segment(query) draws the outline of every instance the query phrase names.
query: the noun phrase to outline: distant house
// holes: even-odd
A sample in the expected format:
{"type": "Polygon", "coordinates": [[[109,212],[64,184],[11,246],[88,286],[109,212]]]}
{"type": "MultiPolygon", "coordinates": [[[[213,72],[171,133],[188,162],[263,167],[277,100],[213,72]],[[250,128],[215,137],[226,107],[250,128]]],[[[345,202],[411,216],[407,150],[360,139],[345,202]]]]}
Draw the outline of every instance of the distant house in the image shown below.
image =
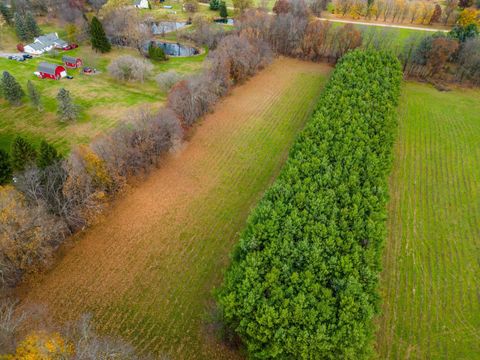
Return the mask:
{"type": "Polygon", "coordinates": [[[81,59],[79,58],[68,56],[63,56],[62,58],[62,62],[64,63],[66,67],[71,68],[77,68],[81,67],[83,63],[81,59]]]}
{"type": "Polygon", "coordinates": [[[37,72],[34,73],[41,79],[48,78],[58,80],[62,78],[67,76],[66,70],[64,66],[59,65],[45,62],[42,62],[38,64],[37,72]]]}
{"type": "Polygon", "coordinates": [[[136,0],[134,1],[134,5],[136,8],[143,9],[149,9],[150,7],[149,1],[147,0],[136,0]]]}
{"type": "Polygon", "coordinates": [[[63,40],[59,38],[57,33],[52,33],[40,36],[35,38],[34,42],[25,46],[24,49],[25,52],[30,54],[39,55],[44,53],[50,51],[55,48],[64,49],[68,47],[68,43],[63,40]]]}

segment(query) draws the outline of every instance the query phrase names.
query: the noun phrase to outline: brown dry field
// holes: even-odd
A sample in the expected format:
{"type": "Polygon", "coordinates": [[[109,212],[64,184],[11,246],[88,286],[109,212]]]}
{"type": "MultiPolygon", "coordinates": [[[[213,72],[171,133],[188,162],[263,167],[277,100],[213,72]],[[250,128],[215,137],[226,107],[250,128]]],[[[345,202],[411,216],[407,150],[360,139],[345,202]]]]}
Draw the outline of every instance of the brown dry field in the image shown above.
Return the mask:
{"type": "Polygon", "coordinates": [[[212,318],[213,290],[220,282],[231,251],[251,209],[280,170],[289,148],[311,111],[331,70],[330,66],[280,58],[254,78],[233,90],[217,107],[214,113],[207,116],[193,132],[180,151],[171,155],[141,183],[132,187],[114,203],[99,222],[72,240],[50,271],[26,282],[18,291],[23,305],[43,304],[58,323],[78,318],[83,313],[92,313],[99,332],[121,335],[135,345],[139,352],[152,354],[157,358],[164,354],[173,359],[239,359],[239,354],[222,344],[214,334],[215,324],[212,318]]]}

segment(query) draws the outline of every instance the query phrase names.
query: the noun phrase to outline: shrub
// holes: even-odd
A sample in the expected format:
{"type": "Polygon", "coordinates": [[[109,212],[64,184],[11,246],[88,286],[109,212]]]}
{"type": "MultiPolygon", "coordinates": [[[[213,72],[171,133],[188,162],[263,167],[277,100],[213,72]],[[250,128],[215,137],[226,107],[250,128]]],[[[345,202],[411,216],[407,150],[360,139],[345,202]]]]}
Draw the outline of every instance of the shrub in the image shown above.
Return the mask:
{"type": "Polygon", "coordinates": [[[144,82],[151,74],[153,69],[153,65],[146,60],[133,57],[133,56],[126,55],[117,58],[111,62],[108,67],[108,71],[111,76],[116,79],[122,81],[135,81],[144,82]]]}
{"type": "Polygon", "coordinates": [[[233,254],[231,264],[225,275],[224,283],[217,295],[226,322],[243,340],[252,358],[311,359],[360,359],[369,357],[374,333],[372,318],[378,310],[379,295],[377,289],[385,227],[388,175],[390,169],[395,128],[395,108],[399,95],[401,76],[400,63],[391,55],[374,52],[362,52],[357,50],[346,55],[337,66],[314,114],[292,148],[287,162],[280,175],[248,219],[247,225],[233,254]]]}
{"type": "Polygon", "coordinates": [[[173,70],[169,70],[169,71],[158,74],[155,78],[156,81],[159,87],[162,91],[166,91],[170,90],[171,87],[181,80],[181,75],[176,72],[173,70]]]}
{"type": "Polygon", "coordinates": [[[163,61],[167,60],[167,57],[163,49],[164,48],[162,48],[158,46],[153,43],[152,42],[149,46],[148,51],[148,56],[151,60],[158,61],[163,61]]]}
{"type": "Polygon", "coordinates": [[[220,0],[210,0],[209,4],[210,10],[217,11],[215,10],[219,10],[220,6],[220,0]]]}

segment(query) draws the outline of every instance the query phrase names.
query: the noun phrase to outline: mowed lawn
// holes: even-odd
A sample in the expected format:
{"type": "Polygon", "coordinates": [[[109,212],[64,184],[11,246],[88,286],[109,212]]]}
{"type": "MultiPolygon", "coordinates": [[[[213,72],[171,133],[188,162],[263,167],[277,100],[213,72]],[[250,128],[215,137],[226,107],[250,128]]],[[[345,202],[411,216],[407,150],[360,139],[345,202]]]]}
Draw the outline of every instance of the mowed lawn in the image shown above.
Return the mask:
{"type": "Polygon", "coordinates": [[[130,191],[112,208],[101,222],[79,236],[76,243],[50,272],[33,280],[21,290],[24,305],[44,303],[58,322],[76,318],[84,313],[92,313],[100,332],[118,334],[130,341],[143,353],[152,353],[156,359],[166,354],[171,359],[235,359],[240,355],[222,344],[215,335],[213,289],[219,285],[231,251],[251,209],[280,170],[291,144],[312,110],[331,70],[330,66],[281,58],[245,84],[238,87],[196,128],[183,150],[165,160],[160,169],[153,172],[146,181],[130,191]]]}
{"type": "MultiPolygon", "coordinates": [[[[37,144],[41,139],[47,139],[63,152],[68,152],[72,145],[89,142],[93,138],[126,118],[129,113],[143,107],[158,109],[166,99],[166,92],[160,90],[154,80],[155,75],[168,70],[174,70],[183,74],[198,71],[202,66],[206,54],[183,58],[172,58],[165,62],[153,62],[154,70],[151,77],[143,83],[119,82],[109,76],[107,68],[112,60],[123,55],[140,56],[138,51],[114,48],[111,53],[102,55],[91,50],[90,46],[86,45],[69,52],[59,52],[57,57],[41,56],[21,63],[0,57],[0,72],[9,71],[26,91],[27,80],[31,80],[40,92],[45,111],[39,112],[30,103],[26,96],[21,107],[13,107],[0,98],[0,148],[9,150],[12,139],[19,133],[37,144]],[[62,79],[58,81],[47,79],[39,79],[33,74],[37,69],[38,63],[43,62],[62,64],[61,55],[77,56],[83,59],[86,66],[94,67],[100,72],[95,75],[82,75],[78,69],[68,69],[67,74],[74,76],[72,80],[62,79]],[[78,107],[80,114],[78,120],[72,123],[62,122],[58,120],[56,95],[61,87],[70,91],[73,100],[78,107]]],[[[0,52],[16,52],[9,47],[0,52]]]]}
{"type": "Polygon", "coordinates": [[[480,91],[464,89],[441,93],[428,85],[409,82],[404,86],[399,115],[399,129],[394,166],[390,186],[391,195],[388,224],[389,234],[384,254],[384,271],[382,275],[383,315],[379,320],[378,347],[379,359],[480,359],[480,103],[480,91]]]}

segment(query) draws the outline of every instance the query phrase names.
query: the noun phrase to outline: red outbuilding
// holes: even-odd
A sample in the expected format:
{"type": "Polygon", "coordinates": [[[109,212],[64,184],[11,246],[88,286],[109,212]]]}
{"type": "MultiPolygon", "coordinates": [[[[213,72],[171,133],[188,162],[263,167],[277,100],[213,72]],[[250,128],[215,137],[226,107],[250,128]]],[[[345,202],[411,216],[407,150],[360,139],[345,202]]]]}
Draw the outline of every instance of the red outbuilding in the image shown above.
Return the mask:
{"type": "Polygon", "coordinates": [[[40,62],[38,66],[37,72],[34,73],[40,78],[45,79],[43,78],[48,78],[58,80],[62,78],[67,76],[66,70],[64,66],[44,62],[40,62]]]}
{"type": "Polygon", "coordinates": [[[68,56],[63,56],[62,58],[62,62],[64,63],[66,67],[71,68],[77,68],[81,67],[83,63],[81,59],[79,58],[68,56]]]}

